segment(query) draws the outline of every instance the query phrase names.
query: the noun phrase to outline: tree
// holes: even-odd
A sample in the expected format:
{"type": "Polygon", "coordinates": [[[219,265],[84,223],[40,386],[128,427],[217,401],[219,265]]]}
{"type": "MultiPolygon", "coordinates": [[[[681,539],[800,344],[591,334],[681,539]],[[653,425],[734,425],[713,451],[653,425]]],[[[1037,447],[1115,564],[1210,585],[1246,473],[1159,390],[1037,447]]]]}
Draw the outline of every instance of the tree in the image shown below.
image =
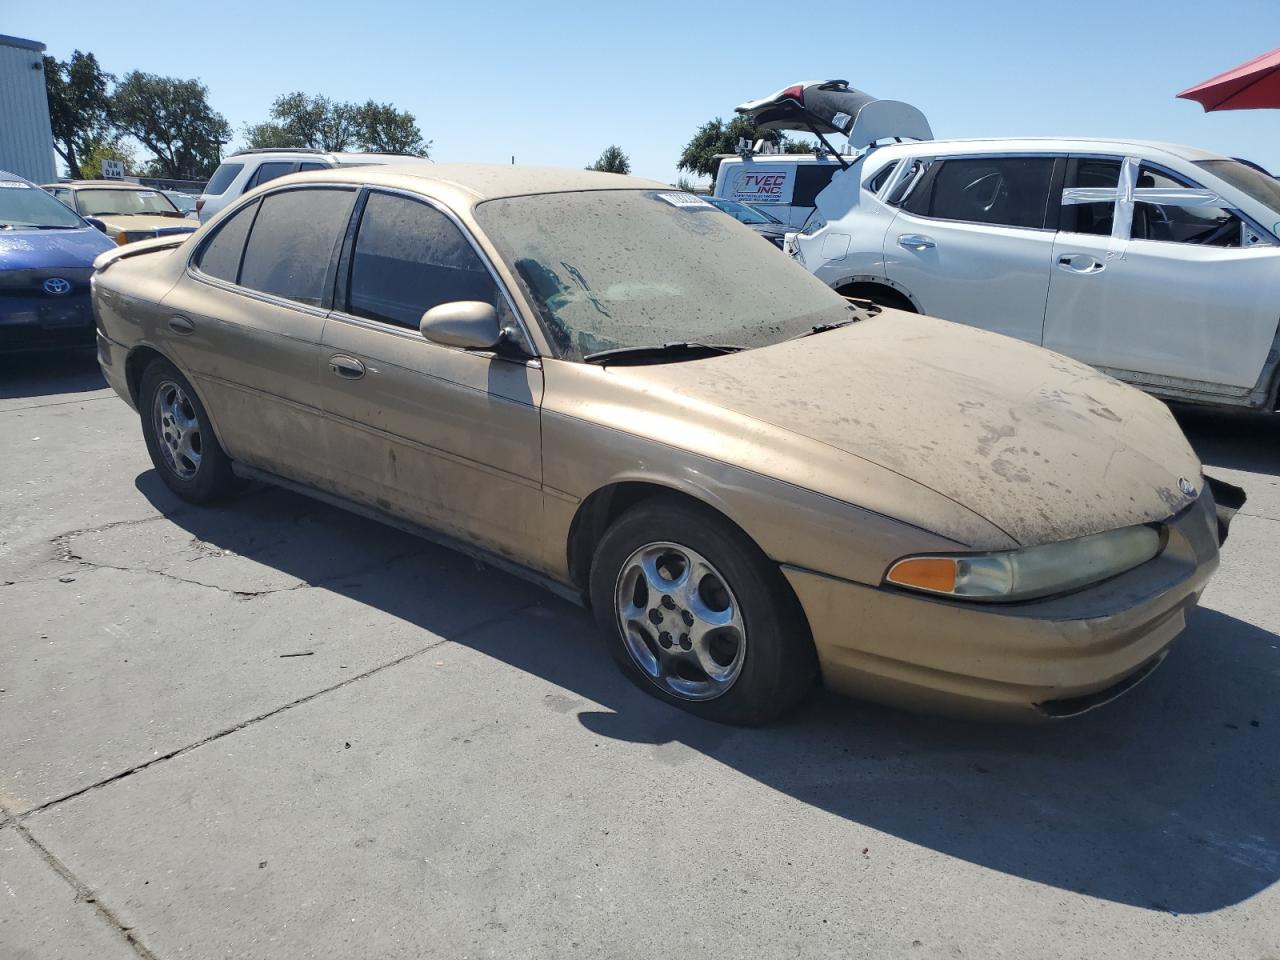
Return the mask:
{"type": "Polygon", "coordinates": [[[355,109],[359,142],[363,149],[373,152],[399,154],[427,157],[432,142],[423,140],[414,116],[408,112],[396,110],[389,102],[380,104],[370,100],[355,109]]]}
{"type": "Polygon", "coordinates": [[[396,109],[392,104],[370,100],[361,105],[333,101],[322,95],[311,95],[298,91],[278,97],[270,106],[271,121],[244,127],[244,136],[251,147],[306,147],[328,151],[344,151],[354,147],[369,151],[427,156],[431,143],[423,140],[413,114],[396,109]]]}
{"type": "Polygon", "coordinates": [[[83,151],[79,155],[80,165],[86,177],[97,177],[101,175],[102,161],[110,159],[119,161],[123,164],[126,175],[136,175],[138,169],[134,152],[118,135],[110,135],[94,139],[85,144],[83,151]]]}
{"type": "Polygon", "coordinates": [[[596,171],[621,174],[630,174],[631,166],[628,156],[616,145],[611,145],[605,149],[597,160],[585,169],[596,171]]]}
{"type": "Polygon", "coordinates": [[[292,134],[281,125],[271,121],[257,124],[246,124],[243,128],[243,136],[248,147],[255,148],[285,148],[306,146],[296,136],[292,134]]]}
{"type": "Polygon", "coordinates": [[[82,160],[94,144],[108,137],[111,128],[110,99],[106,90],[112,76],[102,71],[94,55],[76,50],[69,61],[61,62],[47,55],[43,59],[54,148],[67,166],[69,176],[75,179],[83,178],[82,160]]]}
{"type": "Polygon", "coordinates": [[[155,157],[150,169],[160,176],[178,179],[201,179],[209,177],[220,162],[221,146],[230,139],[230,128],[226,120],[208,105],[206,87],[195,79],[183,80],[134,71],[125,76],[111,96],[111,113],[119,130],[139,141],[155,157]]]}
{"type": "Polygon", "coordinates": [[[702,125],[684,149],[677,164],[678,169],[715,179],[720,163],[717,154],[735,154],[740,138],[753,142],[762,139],[771,144],[783,145],[787,153],[812,152],[812,145],[789,142],[781,132],[770,130],[761,130],[745,117],[737,116],[727,123],[718,117],[702,125]]]}

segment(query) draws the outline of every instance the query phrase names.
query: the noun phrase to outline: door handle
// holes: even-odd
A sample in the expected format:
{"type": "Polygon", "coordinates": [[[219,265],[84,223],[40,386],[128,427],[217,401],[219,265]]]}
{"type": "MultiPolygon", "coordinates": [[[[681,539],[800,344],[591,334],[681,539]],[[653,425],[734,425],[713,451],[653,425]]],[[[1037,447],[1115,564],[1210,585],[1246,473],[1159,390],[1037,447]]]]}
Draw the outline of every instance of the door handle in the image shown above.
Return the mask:
{"type": "Polygon", "coordinates": [[[1090,275],[1102,272],[1105,268],[1105,264],[1089,254],[1067,254],[1059,257],[1058,262],[1059,268],[1069,272],[1081,275],[1090,275]]]}
{"type": "Polygon", "coordinates": [[[923,235],[911,234],[905,234],[898,237],[898,245],[906,249],[919,251],[921,250],[936,248],[936,242],[931,238],[923,235]]]}
{"type": "Polygon", "coordinates": [[[329,361],[330,370],[336,375],[346,379],[360,379],[365,375],[366,369],[364,364],[357,359],[343,355],[333,355],[329,361]]]}
{"type": "Polygon", "coordinates": [[[188,318],[180,316],[173,316],[168,319],[167,323],[169,327],[174,333],[185,336],[194,332],[194,325],[188,318]]]}

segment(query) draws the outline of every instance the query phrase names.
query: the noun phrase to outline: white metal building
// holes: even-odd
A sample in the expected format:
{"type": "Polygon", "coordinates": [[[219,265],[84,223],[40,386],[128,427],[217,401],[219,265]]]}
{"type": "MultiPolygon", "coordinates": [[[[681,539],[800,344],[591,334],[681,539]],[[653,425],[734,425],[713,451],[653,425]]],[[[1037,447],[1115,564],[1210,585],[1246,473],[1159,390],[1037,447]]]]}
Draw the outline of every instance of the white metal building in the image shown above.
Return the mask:
{"type": "Polygon", "coordinates": [[[45,79],[42,59],[45,43],[0,34],[0,169],[12,172],[40,184],[57,179],[45,79]]]}

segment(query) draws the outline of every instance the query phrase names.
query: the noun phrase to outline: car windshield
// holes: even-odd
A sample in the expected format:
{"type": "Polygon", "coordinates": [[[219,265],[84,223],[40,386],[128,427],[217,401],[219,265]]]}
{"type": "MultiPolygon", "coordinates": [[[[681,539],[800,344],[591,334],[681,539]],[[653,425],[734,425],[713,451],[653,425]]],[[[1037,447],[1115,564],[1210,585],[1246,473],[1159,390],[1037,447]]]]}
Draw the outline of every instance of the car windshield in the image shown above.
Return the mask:
{"type": "Polygon", "coordinates": [[[475,211],[480,224],[519,276],[539,310],[548,336],[562,358],[576,360],[604,350],[682,342],[728,344],[749,348],[780,342],[822,323],[837,322],[848,317],[848,302],[751,231],[723,216],[702,199],[683,192],[613,190],[519,196],[482,202],[475,211]]]}
{"type": "Polygon", "coordinates": [[[76,228],[84,226],[83,221],[64,204],[40,188],[19,180],[0,179],[0,229],[28,227],[47,228],[76,228]]]}
{"type": "Polygon", "coordinates": [[[166,194],[176,207],[181,211],[185,213],[193,212],[196,208],[195,199],[189,196],[181,194],[174,194],[172,195],[166,194]]]}
{"type": "Polygon", "coordinates": [[[142,189],[134,190],[111,188],[97,189],[81,189],[76,191],[76,202],[82,214],[88,216],[135,215],[182,216],[172,202],[159,191],[142,189]]]}
{"type": "Polygon", "coordinates": [[[782,224],[779,220],[746,204],[736,201],[713,197],[706,197],[707,201],[744,224],[754,225],[765,224],[782,224]]]}
{"type": "Polygon", "coordinates": [[[1196,165],[1215,175],[1269,208],[1280,217],[1280,181],[1236,160],[1218,159],[1214,160],[1195,161],[1196,165]]]}

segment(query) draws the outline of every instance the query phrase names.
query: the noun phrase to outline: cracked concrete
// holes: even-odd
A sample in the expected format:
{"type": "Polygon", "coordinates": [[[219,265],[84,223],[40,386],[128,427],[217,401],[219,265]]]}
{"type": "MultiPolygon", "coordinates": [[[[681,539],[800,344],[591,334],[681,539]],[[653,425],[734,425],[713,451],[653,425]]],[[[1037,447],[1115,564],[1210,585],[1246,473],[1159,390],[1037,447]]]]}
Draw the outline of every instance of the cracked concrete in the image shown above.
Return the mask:
{"type": "Polygon", "coordinates": [[[1251,494],[1199,613],[1163,668],[1123,701],[1072,723],[1032,729],[988,727],[917,718],[820,695],[789,724],[743,732],[694,722],[636,691],[615,671],[585,613],[450,551],[287,493],[262,488],[217,509],[181,505],[153,478],[131,412],[70,364],[41,396],[38,376],[0,387],[0,496],[0,834],[0,957],[37,958],[548,956],[757,956],[1270,958],[1280,955],[1280,778],[1274,760],[1280,723],[1280,599],[1258,585],[1274,566],[1274,520],[1280,516],[1280,427],[1191,414],[1190,435],[1215,472],[1251,494]]]}

